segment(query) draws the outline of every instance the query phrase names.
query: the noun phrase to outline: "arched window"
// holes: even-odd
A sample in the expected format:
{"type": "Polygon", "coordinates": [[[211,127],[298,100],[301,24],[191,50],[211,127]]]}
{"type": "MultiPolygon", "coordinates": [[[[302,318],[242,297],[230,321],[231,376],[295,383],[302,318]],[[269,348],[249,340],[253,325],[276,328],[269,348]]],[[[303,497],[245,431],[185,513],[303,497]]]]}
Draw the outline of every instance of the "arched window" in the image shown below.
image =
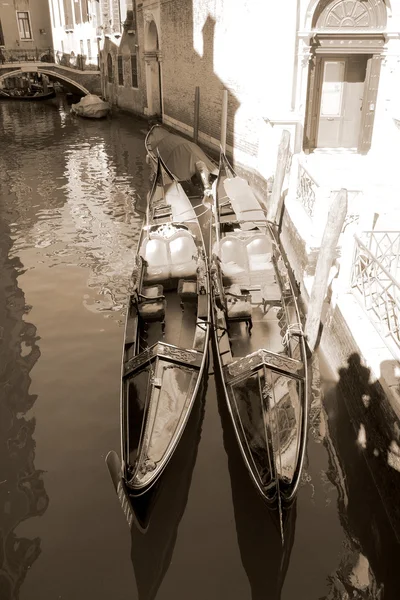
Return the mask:
{"type": "Polygon", "coordinates": [[[335,30],[352,29],[356,30],[373,29],[384,29],[386,25],[387,14],[384,0],[321,0],[313,16],[313,28],[320,30],[335,30]]]}
{"type": "Polygon", "coordinates": [[[113,81],[113,64],[112,57],[110,53],[108,53],[107,60],[107,66],[108,78],[108,82],[112,83],[113,81]]]}

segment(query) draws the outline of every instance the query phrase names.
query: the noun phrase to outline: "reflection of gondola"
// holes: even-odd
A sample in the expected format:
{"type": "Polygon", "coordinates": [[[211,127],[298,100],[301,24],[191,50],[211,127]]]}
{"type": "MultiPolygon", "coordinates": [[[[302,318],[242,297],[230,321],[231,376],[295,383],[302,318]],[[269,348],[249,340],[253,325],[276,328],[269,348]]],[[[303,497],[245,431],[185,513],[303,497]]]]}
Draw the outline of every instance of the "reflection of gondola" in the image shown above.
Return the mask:
{"type": "Polygon", "coordinates": [[[260,493],[277,512],[283,536],[283,509],[293,501],[299,484],[305,449],[307,422],[307,357],[298,308],[286,265],[283,260],[275,232],[247,182],[236,175],[221,151],[219,176],[214,187],[215,202],[211,273],[211,286],[216,351],[226,399],[242,454],[253,481],[260,493]]]}
{"type": "MultiPolygon", "coordinates": [[[[132,549],[131,554],[140,600],[153,600],[169,566],[176,539],[178,526],[185,510],[193,471],[196,459],[198,446],[200,441],[208,377],[204,375],[198,397],[185,430],[177,448],[158,485],[145,495],[138,498],[125,496],[124,507],[128,520],[132,525],[131,533],[132,537],[132,549]]],[[[121,480],[121,473],[113,471],[112,476],[116,488],[121,480]]]]}
{"type": "MultiPolygon", "coordinates": [[[[131,495],[139,496],[148,492],[157,481],[171,457],[183,432],[196,399],[205,367],[210,327],[210,310],[207,266],[201,229],[192,205],[181,187],[159,158],[157,173],[149,196],[147,221],[138,244],[137,267],[133,275],[134,287],[128,303],[122,370],[121,401],[121,457],[123,477],[120,487],[121,495],[126,487],[131,495]]],[[[118,466],[116,457],[111,455],[108,462],[115,470],[118,466]]]]}
{"type": "Polygon", "coordinates": [[[224,447],[227,454],[238,543],[240,550],[241,559],[251,587],[253,600],[264,600],[266,596],[266,582],[268,582],[268,597],[272,600],[279,600],[289,564],[295,536],[296,514],[296,500],[283,513],[285,545],[282,545],[280,535],[277,524],[264,500],[252,484],[241,456],[240,451],[224,397],[224,392],[220,374],[216,371],[215,377],[218,407],[223,430],[224,447]]]}
{"type": "Polygon", "coordinates": [[[56,97],[56,93],[53,89],[49,92],[45,93],[36,92],[30,95],[15,95],[7,93],[5,90],[0,90],[0,100],[26,101],[39,101],[48,100],[56,97]]]}

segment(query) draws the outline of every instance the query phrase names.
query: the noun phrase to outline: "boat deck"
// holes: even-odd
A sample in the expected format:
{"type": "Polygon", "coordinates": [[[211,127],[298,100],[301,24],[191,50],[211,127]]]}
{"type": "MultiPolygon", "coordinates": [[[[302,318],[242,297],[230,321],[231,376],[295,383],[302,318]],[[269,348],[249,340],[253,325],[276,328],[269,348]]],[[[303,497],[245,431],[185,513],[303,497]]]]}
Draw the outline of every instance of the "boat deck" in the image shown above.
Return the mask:
{"type": "Polygon", "coordinates": [[[196,312],[197,304],[185,303],[183,312],[180,305],[180,299],[176,290],[164,290],[166,302],[165,327],[164,337],[162,334],[161,322],[148,323],[147,338],[144,345],[142,341],[140,351],[144,350],[146,346],[150,346],[160,341],[182,348],[190,349],[194,347],[195,330],[197,321],[196,312]]]}
{"type": "Polygon", "coordinates": [[[267,348],[273,352],[279,353],[286,350],[282,343],[283,336],[280,329],[277,313],[280,307],[276,306],[270,308],[265,315],[261,303],[261,295],[258,291],[259,299],[256,293],[252,292],[252,326],[251,335],[249,335],[245,322],[229,322],[229,333],[232,346],[231,347],[233,358],[243,357],[254,352],[262,348],[267,348]]]}

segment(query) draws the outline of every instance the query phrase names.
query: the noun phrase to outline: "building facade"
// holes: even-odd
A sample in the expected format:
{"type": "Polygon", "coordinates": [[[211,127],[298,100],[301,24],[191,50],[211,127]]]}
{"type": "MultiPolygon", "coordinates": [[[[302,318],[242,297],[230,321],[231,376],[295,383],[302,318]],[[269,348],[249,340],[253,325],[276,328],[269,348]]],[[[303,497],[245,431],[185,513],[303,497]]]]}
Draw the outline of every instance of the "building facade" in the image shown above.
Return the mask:
{"type": "Polygon", "coordinates": [[[7,3],[2,2],[0,6],[0,44],[3,54],[12,54],[16,61],[20,55],[25,53],[32,56],[38,53],[39,59],[47,50],[52,48],[52,32],[48,0],[13,0],[7,3]]]}
{"type": "Polygon", "coordinates": [[[396,124],[400,118],[400,0],[286,0],[282,2],[247,0],[237,3],[220,0],[102,0],[102,15],[109,28],[102,45],[104,95],[114,104],[144,116],[158,115],[163,122],[188,135],[193,135],[195,89],[199,86],[200,100],[198,129],[200,142],[218,151],[220,140],[223,90],[228,90],[227,150],[238,168],[243,167],[265,192],[275,172],[278,145],[284,128],[290,132],[293,157],[287,184],[286,207],[293,238],[298,234],[301,244],[299,271],[307,271],[311,255],[320,243],[324,224],[332,196],[342,187],[349,189],[349,215],[368,229],[376,218],[376,206],[382,214],[395,206],[400,193],[396,162],[400,149],[400,132],[396,124]],[[123,26],[126,13],[130,15],[127,26],[123,26]]]}
{"type": "Polygon", "coordinates": [[[123,109],[129,110],[141,115],[145,114],[144,109],[145,104],[144,91],[146,87],[143,70],[141,67],[139,49],[139,34],[137,20],[137,9],[134,0],[100,0],[102,22],[101,53],[101,67],[103,87],[103,96],[113,104],[123,109]]]}
{"type": "Polygon", "coordinates": [[[76,68],[97,70],[99,66],[99,41],[101,37],[101,14],[98,0],[48,0],[50,9],[53,34],[54,48],[58,62],[66,66],[70,65],[76,68]]]}

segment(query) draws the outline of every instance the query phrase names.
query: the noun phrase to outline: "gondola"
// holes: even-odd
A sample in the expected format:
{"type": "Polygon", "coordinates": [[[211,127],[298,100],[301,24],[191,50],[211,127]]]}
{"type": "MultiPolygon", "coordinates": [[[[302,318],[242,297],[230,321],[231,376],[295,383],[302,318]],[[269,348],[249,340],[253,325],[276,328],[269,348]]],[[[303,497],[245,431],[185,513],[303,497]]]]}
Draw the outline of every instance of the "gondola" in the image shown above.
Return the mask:
{"type": "MultiPolygon", "coordinates": [[[[132,278],[132,289],[128,301],[122,367],[121,402],[121,457],[120,480],[117,484],[119,496],[129,522],[134,519],[128,499],[146,495],[156,484],[169,461],[181,437],[198,394],[206,362],[211,320],[208,266],[202,233],[195,211],[179,183],[158,156],[157,170],[148,200],[147,215],[140,238],[132,278]]],[[[111,452],[106,458],[114,483],[118,469],[118,456],[111,452]]]]}
{"type": "Polygon", "coordinates": [[[208,189],[209,181],[218,176],[218,170],[217,166],[211,159],[196,143],[177,134],[171,132],[160,124],[156,124],[151,127],[146,136],[145,141],[145,146],[148,158],[147,161],[155,173],[157,169],[157,158],[158,154],[162,157],[164,162],[170,171],[182,185],[187,193],[195,195],[197,186],[197,195],[202,196],[204,188],[208,189]]]}
{"type": "Polygon", "coordinates": [[[29,95],[13,95],[9,94],[4,90],[0,90],[0,100],[28,101],[39,101],[48,100],[56,97],[56,93],[53,89],[49,92],[45,93],[34,92],[36,93],[29,95]]]}
{"type": "Polygon", "coordinates": [[[286,265],[280,250],[276,232],[246,180],[238,177],[221,150],[219,175],[213,187],[214,200],[210,255],[211,294],[216,356],[227,404],[241,452],[253,483],[269,505],[275,508],[283,541],[285,510],[294,500],[299,484],[305,452],[308,408],[308,367],[305,341],[295,294],[286,265]]]}

